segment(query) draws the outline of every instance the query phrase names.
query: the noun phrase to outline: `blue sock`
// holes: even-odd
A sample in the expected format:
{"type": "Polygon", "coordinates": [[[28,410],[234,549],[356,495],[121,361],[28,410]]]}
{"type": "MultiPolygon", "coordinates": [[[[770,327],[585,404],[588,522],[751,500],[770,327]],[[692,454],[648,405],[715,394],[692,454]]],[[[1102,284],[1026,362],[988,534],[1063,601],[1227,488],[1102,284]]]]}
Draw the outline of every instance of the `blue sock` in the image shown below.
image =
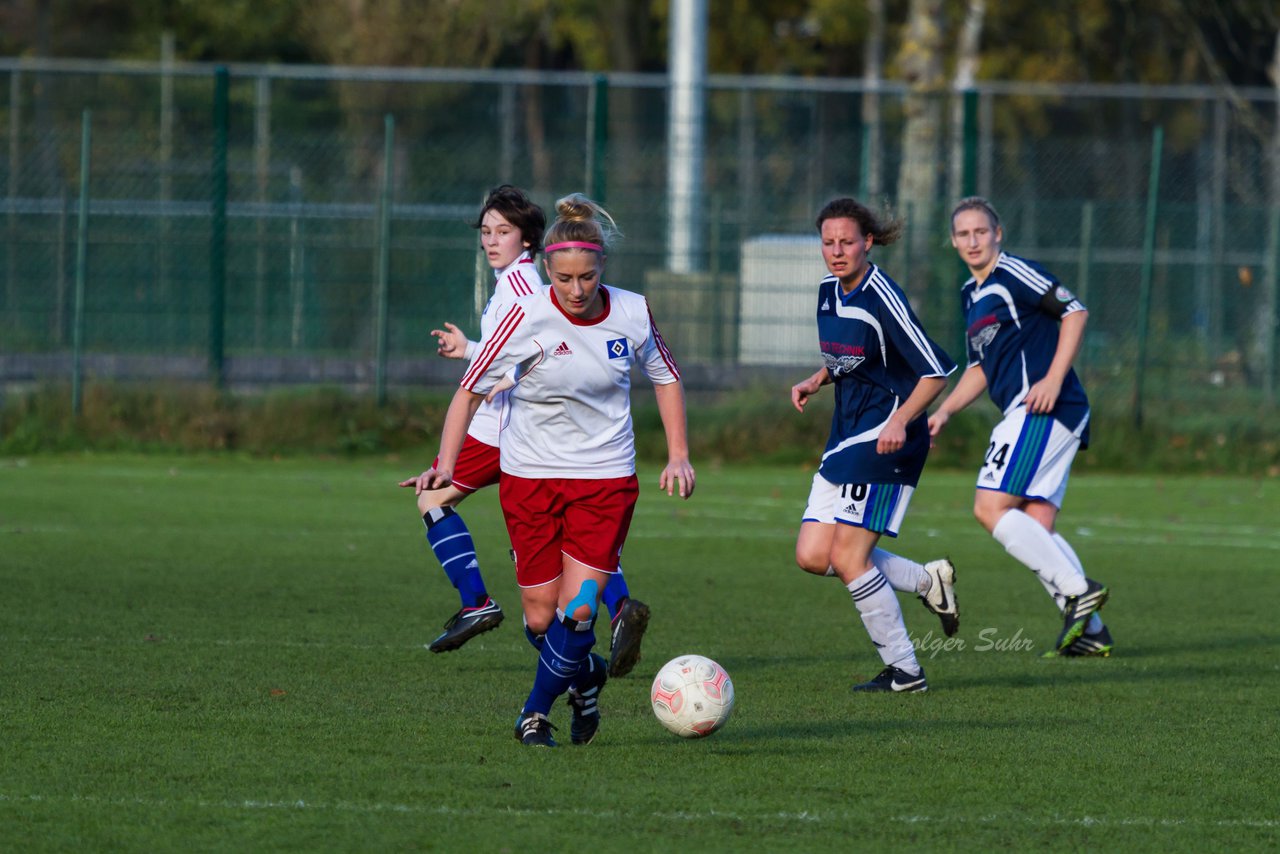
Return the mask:
{"type": "Polygon", "coordinates": [[[530,629],[526,624],[524,628],[526,638],[534,649],[541,653],[545,643],[545,634],[537,634],[530,629]]]}
{"type": "Polygon", "coordinates": [[[544,715],[548,714],[553,704],[575,681],[580,671],[589,665],[591,650],[595,642],[594,619],[588,622],[580,622],[562,617],[558,610],[557,618],[548,629],[540,654],[533,688],[522,712],[538,712],[544,715]]]}
{"type": "Polygon", "coordinates": [[[473,540],[465,523],[450,507],[433,509],[423,516],[428,542],[454,587],[458,590],[463,608],[480,607],[489,598],[480,572],[473,540]]]}
{"type": "Polygon", "coordinates": [[[610,575],[603,592],[603,601],[610,614],[611,619],[616,616],[623,601],[629,597],[629,590],[620,567],[618,571],[610,575]]]}

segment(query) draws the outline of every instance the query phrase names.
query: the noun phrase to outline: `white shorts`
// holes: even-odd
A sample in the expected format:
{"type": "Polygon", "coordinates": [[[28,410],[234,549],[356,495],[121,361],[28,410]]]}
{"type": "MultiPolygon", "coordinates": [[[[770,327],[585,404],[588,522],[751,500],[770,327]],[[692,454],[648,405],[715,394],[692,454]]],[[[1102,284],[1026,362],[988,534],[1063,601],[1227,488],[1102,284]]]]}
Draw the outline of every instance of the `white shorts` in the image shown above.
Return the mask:
{"type": "Polygon", "coordinates": [[[898,484],[832,484],[820,474],[815,475],[802,521],[828,524],[841,523],[896,537],[915,487],[898,484]]]}
{"type": "Polygon", "coordinates": [[[1047,415],[1029,415],[1024,407],[1019,407],[1015,412],[1006,417],[993,429],[985,458],[977,479],[977,487],[1047,501],[1060,509],[1065,495],[1070,468],[1080,445],[1080,439],[1057,420],[1047,415]]]}

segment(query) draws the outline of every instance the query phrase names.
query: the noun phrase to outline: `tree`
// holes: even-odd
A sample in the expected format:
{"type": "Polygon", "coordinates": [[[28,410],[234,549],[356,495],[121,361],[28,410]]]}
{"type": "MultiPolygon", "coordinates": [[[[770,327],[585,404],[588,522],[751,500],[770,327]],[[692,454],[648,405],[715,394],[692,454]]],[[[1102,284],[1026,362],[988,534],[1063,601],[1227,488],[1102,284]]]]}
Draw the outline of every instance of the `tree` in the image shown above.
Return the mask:
{"type": "Polygon", "coordinates": [[[185,0],[59,0],[11,0],[0,6],[0,49],[6,54],[86,58],[154,59],[159,53],[162,33],[173,32],[179,59],[220,62],[249,61],[315,62],[298,36],[309,6],[304,0],[224,0],[214,3],[185,0]]]}
{"type": "Polygon", "coordinates": [[[915,226],[909,229],[908,251],[914,256],[927,257],[929,244],[933,241],[940,175],[940,152],[942,125],[942,94],[945,89],[943,50],[942,0],[911,0],[907,31],[898,53],[896,65],[910,89],[904,103],[903,156],[898,182],[897,203],[900,211],[909,211],[915,226]]]}
{"type": "Polygon", "coordinates": [[[963,159],[964,145],[964,93],[974,86],[980,57],[980,42],[986,10],[985,0],[967,0],[965,15],[958,40],[953,87],[951,117],[951,152],[949,162],[949,173],[952,183],[949,195],[953,199],[959,199],[964,193],[964,180],[975,176],[965,176],[963,159]]]}

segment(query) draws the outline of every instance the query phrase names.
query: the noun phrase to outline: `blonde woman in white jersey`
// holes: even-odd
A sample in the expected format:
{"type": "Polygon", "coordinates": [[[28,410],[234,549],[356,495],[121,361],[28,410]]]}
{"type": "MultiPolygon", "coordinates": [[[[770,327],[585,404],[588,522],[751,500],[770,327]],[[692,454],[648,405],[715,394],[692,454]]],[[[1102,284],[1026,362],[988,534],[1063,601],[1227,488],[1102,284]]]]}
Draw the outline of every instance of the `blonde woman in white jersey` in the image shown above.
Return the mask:
{"type": "MultiPolygon", "coordinates": [[[[431,548],[460,597],[462,607],[445,624],[443,632],[427,646],[434,653],[453,651],[475,636],[498,627],[504,617],[501,607],[489,596],[481,573],[471,532],[455,508],[473,492],[499,482],[499,436],[506,406],[506,392],[498,392],[478,409],[468,431],[451,484],[440,489],[422,490],[420,476],[400,482],[403,487],[416,487],[418,507],[431,548]]],[[[475,223],[486,258],[497,278],[490,305],[508,304],[540,292],[544,285],[533,259],[540,249],[546,224],[543,210],[517,187],[505,184],[490,190],[475,223]]],[[[611,578],[603,596],[611,615],[610,675],[621,676],[631,671],[640,656],[640,646],[649,618],[649,606],[631,597],[621,570],[611,578]]],[[[439,354],[448,358],[471,358],[478,348],[453,323],[445,322],[445,329],[430,330],[437,339],[439,354]]],[[[482,333],[494,323],[494,313],[487,306],[481,320],[482,333]]]]}
{"type": "Polygon", "coordinates": [[[543,633],[533,688],[516,721],[515,736],[526,745],[555,746],[548,714],[554,701],[567,690],[572,711],[571,738],[574,744],[590,743],[599,726],[598,696],[607,678],[603,657],[591,653],[601,593],[616,569],[638,494],[630,400],[631,366],[637,365],[653,383],[668,446],[668,461],[659,478],[659,488],[688,499],[695,489],[695,472],[689,460],[684,395],[677,366],[655,326],[644,296],[602,284],[606,247],[617,231],[608,213],[586,197],[576,193],[557,202],[557,220],[546,233],[544,254],[551,287],[537,296],[498,307],[493,330],[485,334],[447,414],[436,465],[422,476],[430,489],[452,483],[469,422],[483,400],[511,368],[517,367],[516,385],[510,391],[510,417],[501,437],[501,502],[514,549],[526,624],[533,634],[543,633]]]}

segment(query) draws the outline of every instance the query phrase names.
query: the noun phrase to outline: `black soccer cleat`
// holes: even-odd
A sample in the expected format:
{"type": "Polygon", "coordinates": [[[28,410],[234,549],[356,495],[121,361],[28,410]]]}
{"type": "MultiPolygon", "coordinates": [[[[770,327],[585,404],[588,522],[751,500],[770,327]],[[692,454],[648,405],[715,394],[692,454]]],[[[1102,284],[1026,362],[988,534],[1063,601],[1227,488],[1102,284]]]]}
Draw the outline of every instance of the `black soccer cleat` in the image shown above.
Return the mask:
{"type": "Polygon", "coordinates": [[[956,578],[956,571],[951,561],[945,558],[924,564],[924,569],[931,579],[931,586],[928,592],[918,596],[926,608],[940,619],[944,633],[948,638],[958,632],[959,620],[958,604],[955,596],[954,586],[956,578]]]}
{"type": "Polygon", "coordinates": [[[901,669],[893,666],[887,666],[875,677],[869,681],[852,686],[852,690],[856,692],[924,692],[928,690],[927,682],[922,669],[917,675],[912,675],[901,669]]]}
{"type": "Polygon", "coordinates": [[[522,712],[518,718],[515,728],[515,738],[527,746],[557,747],[557,743],[552,736],[551,732],[555,728],[546,717],[540,713],[532,712],[522,712]]]}
{"type": "Polygon", "coordinates": [[[646,604],[629,597],[625,601],[611,623],[611,650],[608,668],[608,675],[616,677],[624,676],[632,670],[641,657],[640,647],[650,616],[650,609],[646,604]]]}
{"type": "Polygon", "coordinates": [[[572,711],[571,732],[571,740],[574,745],[587,745],[593,740],[599,728],[600,718],[598,703],[600,694],[608,679],[607,666],[603,656],[593,653],[589,657],[589,671],[585,674],[580,674],[575,685],[570,688],[567,701],[572,711]]]}
{"type": "Polygon", "coordinates": [[[1113,649],[1113,641],[1108,628],[1104,625],[1101,630],[1095,633],[1084,632],[1073,644],[1060,654],[1066,657],[1110,657],[1113,649]]]}
{"type": "Polygon", "coordinates": [[[429,650],[434,653],[448,652],[459,648],[473,637],[496,628],[500,625],[504,618],[502,610],[492,598],[487,598],[484,604],[478,607],[461,609],[445,624],[443,633],[428,645],[429,650]]]}
{"type": "Polygon", "coordinates": [[[1109,588],[1098,582],[1086,578],[1087,588],[1085,592],[1076,596],[1067,597],[1063,611],[1064,625],[1054,647],[1060,654],[1064,653],[1082,636],[1091,616],[1102,608],[1109,596],[1109,588]]]}

